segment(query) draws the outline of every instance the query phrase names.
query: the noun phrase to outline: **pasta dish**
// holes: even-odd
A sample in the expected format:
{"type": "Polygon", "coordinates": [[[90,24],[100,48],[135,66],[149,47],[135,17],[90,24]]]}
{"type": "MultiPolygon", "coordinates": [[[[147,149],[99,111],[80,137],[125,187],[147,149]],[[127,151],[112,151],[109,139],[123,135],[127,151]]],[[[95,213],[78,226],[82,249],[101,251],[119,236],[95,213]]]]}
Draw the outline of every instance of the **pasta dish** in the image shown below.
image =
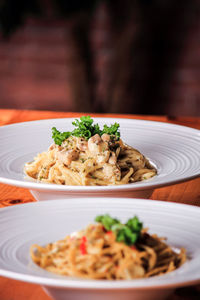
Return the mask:
{"type": "MultiPolygon", "coordinates": [[[[142,278],[165,274],[174,270],[181,266],[186,260],[185,248],[181,248],[178,254],[169,246],[165,243],[163,239],[154,234],[152,235],[148,234],[146,229],[141,229],[139,233],[132,231],[132,236],[136,237],[135,243],[131,243],[128,239],[128,229],[131,229],[127,225],[119,224],[112,225],[112,230],[108,230],[100,223],[90,225],[85,229],[80,231],[54,243],[51,243],[43,247],[37,245],[33,245],[30,251],[32,260],[38,265],[48,271],[62,275],[80,277],[87,279],[99,279],[114,280],[142,278]]],[[[103,217],[111,218],[108,214],[103,217]]],[[[138,220],[136,217],[131,220],[138,220]]]]}
{"type": "Polygon", "coordinates": [[[120,135],[118,129],[119,125],[116,123],[110,127],[104,124],[104,131],[97,128],[98,124],[92,125],[93,121],[90,117],[82,117],[80,121],[77,120],[79,128],[81,123],[87,128],[82,131],[77,128],[72,132],[67,132],[61,133],[55,128],[52,129],[53,133],[54,143],[49,147],[48,151],[39,154],[35,157],[33,162],[25,164],[25,173],[32,178],[45,183],[50,183],[66,185],[120,185],[148,179],[156,175],[156,169],[150,163],[146,157],[137,150],[126,144],[120,139],[120,135]],[[89,126],[86,121],[90,122],[89,126]]]}

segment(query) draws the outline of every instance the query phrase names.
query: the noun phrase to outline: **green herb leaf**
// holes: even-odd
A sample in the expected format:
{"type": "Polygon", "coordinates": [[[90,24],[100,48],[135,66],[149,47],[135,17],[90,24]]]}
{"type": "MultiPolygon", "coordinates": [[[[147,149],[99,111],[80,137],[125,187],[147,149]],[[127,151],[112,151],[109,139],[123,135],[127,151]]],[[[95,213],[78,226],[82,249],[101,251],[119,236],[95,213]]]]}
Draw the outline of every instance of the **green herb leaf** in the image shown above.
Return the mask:
{"type": "Polygon", "coordinates": [[[93,124],[94,120],[89,116],[83,116],[79,119],[81,120],[75,119],[72,123],[75,127],[73,131],[71,132],[62,132],[58,131],[54,126],[52,129],[52,137],[54,140],[55,144],[61,145],[63,141],[69,137],[70,136],[82,137],[86,139],[87,140],[92,136],[96,134],[102,135],[102,134],[106,133],[110,135],[118,140],[120,136],[119,128],[119,124],[116,123],[110,126],[104,125],[103,130],[100,129],[99,124],[93,124]]]}
{"type": "Polygon", "coordinates": [[[116,241],[121,242],[123,242],[129,246],[135,244],[140,234],[143,225],[139,220],[137,216],[134,217],[128,220],[126,224],[123,224],[117,219],[112,218],[110,215],[106,214],[105,215],[101,215],[96,217],[95,220],[96,221],[100,223],[104,226],[105,230],[114,232],[116,237],[116,241]]]}
{"type": "Polygon", "coordinates": [[[97,222],[102,223],[102,224],[107,231],[110,231],[112,227],[112,225],[117,224],[121,223],[120,222],[119,220],[115,219],[114,219],[107,214],[103,215],[101,215],[96,217],[95,220],[97,222]]]}
{"type": "Polygon", "coordinates": [[[55,144],[61,145],[64,140],[68,138],[71,134],[70,132],[62,132],[62,133],[59,131],[54,127],[52,129],[52,137],[54,140],[55,144]]]}
{"type": "Polygon", "coordinates": [[[136,232],[140,232],[143,226],[143,225],[139,220],[137,216],[132,217],[134,218],[129,219],[127,223],[126,224],[132,231],[136,232]]]}
{"type": "Polygon", "coordinates": [[[131,231],[131,229],[126,226],[123,227],[123,228],[119,230],[117,234],[116,239],[119,242],[123,242],[128,245],[132,245],[137,241],[138,235],[137,233],[131,231]]]}
{"type": "Polygon", "coordinates": [[[118,140],[120,137],[120,132],[118,130],[120,125],[118,123],[114,123],[114,124],[109,127],[110,126],[104,125],[103,129],[102,134],[105,133],[109,134],[110,135],[116,136],[118,140]]]}

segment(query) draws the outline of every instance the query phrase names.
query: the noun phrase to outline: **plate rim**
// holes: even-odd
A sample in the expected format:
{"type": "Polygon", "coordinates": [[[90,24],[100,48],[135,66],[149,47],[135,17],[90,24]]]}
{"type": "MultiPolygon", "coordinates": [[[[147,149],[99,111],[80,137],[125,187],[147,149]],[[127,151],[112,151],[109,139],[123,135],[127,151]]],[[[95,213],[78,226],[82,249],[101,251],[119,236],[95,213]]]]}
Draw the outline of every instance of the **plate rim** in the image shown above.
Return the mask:
{"type": "MultiPolygon", "coordinates": [[[[78,186],[62,185],[43,183],[38,182],[15,179],[7,178],[0,175],[0,182],[6,184],[14,186],[36,190],[47,191],[45,192],[52,191],[59,193],[67,192],[74,193],[101,193],[117,191],[138,191],[158,188],[175,184],[183,182],[194,179],[200,177],[200,169],[191,175],[186,177],[184,176],[180,178],[170,180],[158,183],[154,183],[151,179],[144,182],[138,182],[130,184],[119,185],[101,186],[78,186]]],[[[111,123],[119,120],[125,123],[126,121],[135,123],[134,122],[143,124],[145,123],[159,126],[163,126],[167,128],[176,128],[182,131],[187,131],[194,134],[194,139],[200,140],[200,130],[195,128],[190,127],[166,122],[141,119],[134,119],[118,117],[92,117],[94,121],[103,120],[109,119],[111,123]]],[[[68,122],[80,117],[66,117],[64,118],[54,118],[37,120],[21,122],[0,126],[0,132],[6,128],[18,127],[40,123],[59,121],[61,122],[67,120],[68,122]]]]}
{"type": "MultiPolygon", "coordinates": [[[[20,273],[18,272],[5,270],[0,267],[0,276],[25,282],[33,283],[51,287],[63,288],[70,289],[97,290],[114,290],[118,289],[122,290],[125,289],[138,290],[163,289],[179,287],[198,284],[200,283],[200,272],[199,274],[199,278],[184,281],[183,278],[180,282],[170,283],[160,283],[156,284],[146,285],[145,284],[145,279],[137,279],[144,281],[144,283],[142,282],[141,286],[131,286],[136,280],[127,281],[111,281],[115,285],[111,287],[109,286],[110,280],[104,287],[105,281],[82,280],[78,279],[73,281],[68,281],[66,277],[50,278],[44,276],[40,276],[20,273]],[[122,286],[117,284],[122,282],[122,286]]],[[[109,201],[122,203],[123,200],[129,202],[131,206],[135,203],[140,203],[144,206],[146,202],[151,206],[155,205],[160,208],[165,208],[167,207],[171,210],[178,207],[190,212],[194,211],[200,215],[200,207],[194,205],[190,205],[181,203],[172,202],[168,202],[160,200],[154,200],[135,198],[121,198],[97,197],[93,198],[95,199],[88,198],[84,198],[88,203],[98,201],[109,201]]],[[[63,199],[47,201],[36,202],[26,203],[15,206],[6,207],[0,209],[0,215],[5,211],[9,212],[11,210],[23,210],[31,206],[36,206],[38,210],[42,206],[49,206],[60,205],[57,203],[63,203],[70,206],[70,202],[78,202],[83,200],[80,196],[75,198],[63,199]]]]}
{"type": "MultiPolygon", "coordinates": [[[[130,118],[120,117],[116,117],[110,116],[112,117],[107,116],[103,117],[95,116],[90,116],[95,120],[103,120],[110,119],[111,121],[115,121],[118,119],[126,121],[141,122],[145,122],[154,124],[161,125],[165,124],[167,126],[176,127],[180,129],[182,129],[181,128],[189,131],[193,131],[197,133],[197,136],[199,133],[199,139],[200,137],[200,129],[195,128],[184,125],[177,124],[171,123],[167,121],[157,121],[144,119],[130,118]]],[[[34,123],[40,122],[59,121],[57,120],[63,121],[67,119],[68,120],[73,120],[81,118],[79,117],[65,117],[61,118],[57,117],[59,118],[52,118],[42,119],[27,121],[22,121],[14,123],[3,125],[0,126],[0,131],[1,129],[2,128],[15,126],[19,126],[34,123]]]]}

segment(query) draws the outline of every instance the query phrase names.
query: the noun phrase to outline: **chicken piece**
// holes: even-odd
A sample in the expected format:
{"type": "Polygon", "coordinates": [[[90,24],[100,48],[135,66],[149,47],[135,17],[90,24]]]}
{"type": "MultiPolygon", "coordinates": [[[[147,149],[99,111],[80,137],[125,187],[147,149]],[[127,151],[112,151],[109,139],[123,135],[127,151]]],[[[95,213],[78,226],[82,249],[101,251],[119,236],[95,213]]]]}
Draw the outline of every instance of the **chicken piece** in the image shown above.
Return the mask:
{"type": "Polygon", "coordinates": [[[124,266],[119,268],[118,273],[117,271],[119,277],[123,279],[127,279],[140,278],[144,277],[145,271],[143,267],[138,264],[139,263],[133,262],[135,263],[129,264],[124,268],[124,266]]]}
{"type": "Polygon", "coordinates": [[[87,151],[88,149],[88,142],[83,138],[77,138],[77,148],[81,151],[87,151]]]}
{"type": "Polygon", "coordinates": [[[110,135],[105,133],[101,136],[101,139],[105,142],[109,142],[110,140],[110,135]]]}
{"type": "Polygon", "coordinates": [[[50,151],[57,148],[60,152],[63,148],[63,147],[58,145],[54,143],[53,143],[49,146],[48,151],[50,151]]]}
{"type": "Polygon", "coordinates": [[[48,151],[50,151],[56,148],[56,144],[54,143],[53,143],[49,146],[48,151]]]}
{"type": "Polygon", "coordinates": [[[108,161],[110,156],[110,152],[111,151],[107,150],[103,152],[102,152],[97,155],[96,161],[99,163],[109,162],[108,161]]]}
{"type": "Polygon", "coordinates": [[[105,152],[104,151],[108,150],[108,143],[102,141],[101,137],[97,134],[93,136],[88,140],[88,148],[90,152],[94,155],[96,155],[101,152],[105,152]]]}
{"type": "Polygon", "coordinates": [[[106,163],[105,163],[103,167],[103,172],[106,178],[111,179],[109,178],[113,178],[113,180],[118,180],[118,182],[121,178],[121,172],[117,165],[113,165],[106,163]]]}
{"type": "Polygon", "coordinates": [[[76,150],[76,142],[77,144],[76,140],[77,138],[73,136],[70,136],[70,137],[63,141],[62,143],[62,147],[66,149],[64,150],[76,150]]]}
{"type": "Polygon", "coordinates": [[[117,157],[115,153],[113,152],[111,152],[111,155],[108,161],[109,164],[115,165],[117,162],[117,157]]]}
{"type": "Polygon", "coordinates": [[[95,134],[95,135],[89,138],[88,143],[89,144],[96,143],[94,144],[99,144],[101,142],[101,138],[99,134],[95,134]]]}
{"type": "Polygon", "coordinates": [[[75,150],[71,150],[65,151],[67,150],[64,150],[57,152],[56,156],[59,161],[60,162],[66,165],[67,166],[69,166],[73,160],[76,160],[79,156],[79,152],[75,150]]]}

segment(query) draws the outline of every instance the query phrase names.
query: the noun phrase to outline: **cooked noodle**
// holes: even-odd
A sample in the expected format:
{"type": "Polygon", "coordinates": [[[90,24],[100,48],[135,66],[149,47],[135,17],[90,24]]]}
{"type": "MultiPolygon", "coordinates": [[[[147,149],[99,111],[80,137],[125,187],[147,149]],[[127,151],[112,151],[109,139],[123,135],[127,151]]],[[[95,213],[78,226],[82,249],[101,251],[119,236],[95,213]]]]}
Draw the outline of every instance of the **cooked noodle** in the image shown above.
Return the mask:
{"type": "Polygon", "coordinates": [[[103,134],[101,138],[97,133],[87,141],[83,138],[71,136],[64,141],[61,146],[54,144],[49,147],[48,151],[37,155],[32,163],[26,163],[25,168],[25,173],[29,176],[39,181],[46,183],[50,183],[66,185],[117,185],[126,184],[151,178],[156,175],[156,170],[144,156],[137,150],[125,144],[121,139],[117,140],[107,134],[103,134]]]}
{"type": "Polygon", "coordinates": [[[100,224],[90,225],[85,229],[62,240],[47,245],[43,247],[34,244],[31,248],[31,256],[33,261],[42,268],[48,271],[62,275],[80,277],[88,279],[105,279],[110,280],[129,279],[149,277],[170,272],[181,266],[185,262],[186,258],[185,249],[182,248],[178,254],[160,238],[155,235],[150,235],[143,229],[139,239],[134,246],[129,246],[122,242],[117,242],[115,235],[112,231],[105,232],[104,227],[100,224]]]}

